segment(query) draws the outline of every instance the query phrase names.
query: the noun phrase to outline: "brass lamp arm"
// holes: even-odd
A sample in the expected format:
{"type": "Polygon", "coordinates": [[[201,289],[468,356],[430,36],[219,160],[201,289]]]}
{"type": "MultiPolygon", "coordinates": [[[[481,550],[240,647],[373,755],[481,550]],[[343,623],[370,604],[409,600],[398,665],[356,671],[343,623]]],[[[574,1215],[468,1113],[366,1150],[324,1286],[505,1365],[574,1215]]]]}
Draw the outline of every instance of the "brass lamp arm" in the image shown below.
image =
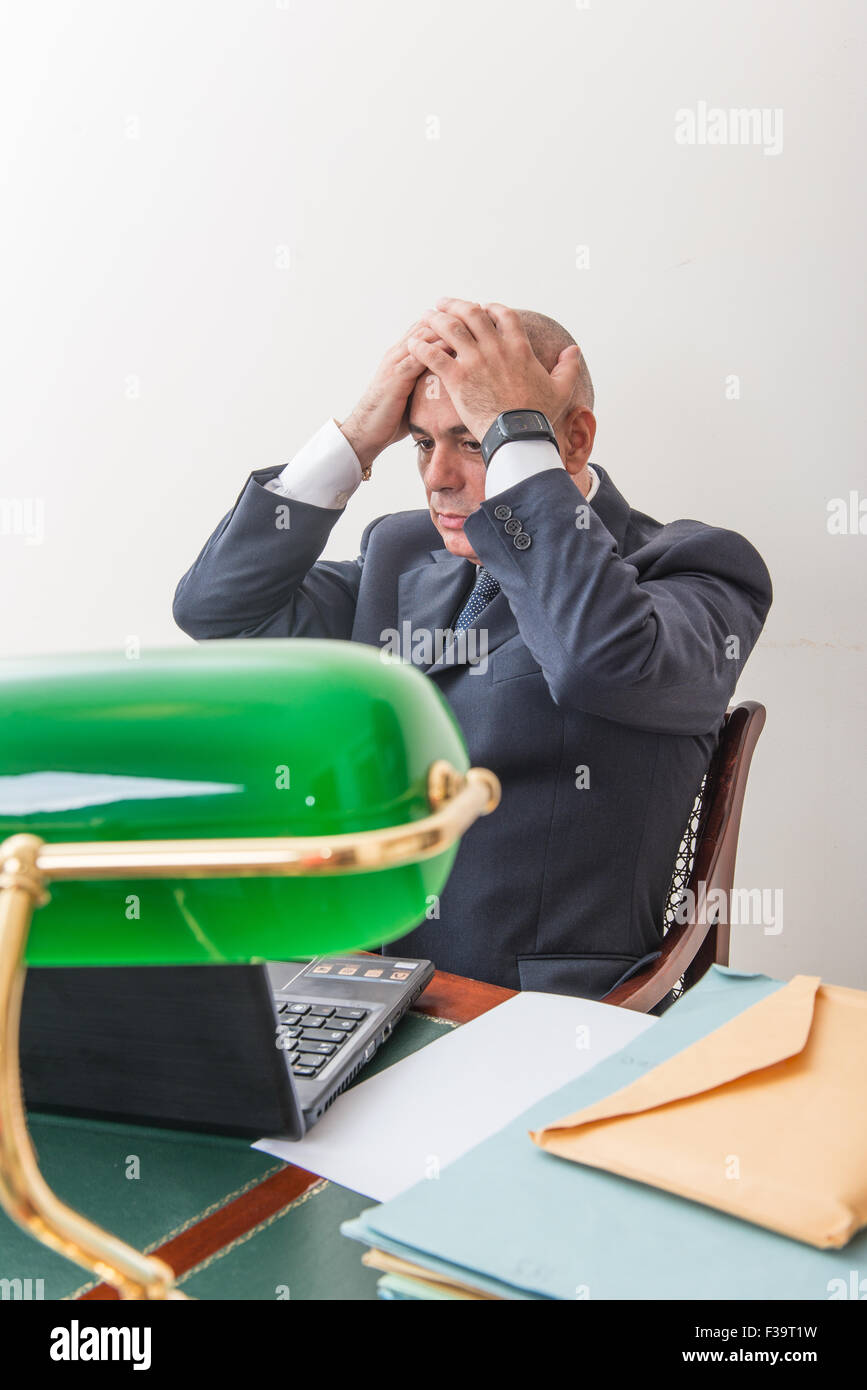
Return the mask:
{"type": "Polygon", "coordinates": [[[463,776],[442,761],[432,764],[428,780],[428,799],[437,808],[428,817],[396,826],[331,836],[239,838],[45,844],[38,850],[37,871],[50,881],[127,878],[286,876],[328,875],[378,871],[426,859],[444,852],[478,817],[494,810],[500,801],[500,783],[488,769],[472,768],[463,776]]]}
{"type": "Polygon", "coordinates": [[[23,958],[34,905],[44,900],[34,862],[40,841],[35,837],[20,835],[4,844],[0,899],[0,1203],[11,1218],[42,1243],[112,1284],[123,1298],[184,1298],[174,1286],[174,1272],[161,1259],[143,1254],[95,1225],[58,1199],[42,1177],[27,1126],[20,1080],[19,1045],[21,1006],[25,976],[23,958]]]}
{"type": "Polygon", "coordinates": [[[403,825],[329,837],[289,837],[47,844],[34,834],[15,834],[0,845],[0,1203],[8,1215],[38,1240],[115,1287],[123,1299],[185,1298],[174,1284],[174,1272],[159,1258],[145,1255],[78,1214],[55,1196],[41,1175],[27,1125],[20,1078],[19,1033],[25,971],[24,956],[33,910],[48,901],[47,882],[91,879],[308,875],[372,872],[423,860],[443,852],[480,816],[494,810],[500,800],[500,784],[494,773],[475,767],[463,775],[442,760],[430,767],[427,790],[432,815],[403,825]]]}

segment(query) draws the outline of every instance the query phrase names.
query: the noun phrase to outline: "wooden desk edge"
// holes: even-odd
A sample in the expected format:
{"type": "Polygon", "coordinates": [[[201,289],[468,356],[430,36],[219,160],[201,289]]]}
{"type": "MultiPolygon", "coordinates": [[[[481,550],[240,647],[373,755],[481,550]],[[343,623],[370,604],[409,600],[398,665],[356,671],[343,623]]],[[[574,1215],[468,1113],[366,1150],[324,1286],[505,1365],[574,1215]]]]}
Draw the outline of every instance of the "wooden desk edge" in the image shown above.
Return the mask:
{"type": "MultiPolygon", "coordinates": [[[[323,1179],[294,1165],[286,1166],[153,1251],[173,1268],[178,1278],[182,1276],[287,1206],[323,1179]]],[[[514,995],[517,991],[438,971],[413,1007],[414,1012],[460,1024],[470,1021],[514,995]]],[[[105,1284],[100,1284],[81,1295],[81,1300],[111,1300],[117,1297],[115,1291],[105,1284]]]]}

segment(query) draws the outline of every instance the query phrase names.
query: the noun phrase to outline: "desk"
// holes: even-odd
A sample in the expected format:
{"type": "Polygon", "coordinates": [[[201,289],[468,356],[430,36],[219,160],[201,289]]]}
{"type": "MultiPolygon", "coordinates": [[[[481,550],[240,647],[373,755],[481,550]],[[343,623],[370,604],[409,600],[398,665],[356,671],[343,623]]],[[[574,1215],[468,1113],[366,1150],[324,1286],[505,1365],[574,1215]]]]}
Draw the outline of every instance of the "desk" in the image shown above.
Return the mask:
{"type": "MultiPolygon", "coordinates": [[[[248,1141],[135,1126],[32,1115],[29,1124],[45,1176],[59,1195],[118,1235],[168,1261],[185,1292],[202,1299],[353,1299],[375,1299],[378,1273],[361,1265],[361,1248],[338,1233],[340,1222],[371,1206],[371,1200],[250,1148],[248,1141]],[[137,1158],[139,1177],[130,1177],[137,1158]]],[[[480,1016],[515,992],[438,971],[420,999],[358,1079],[362,1080],[430,1042],[450,1028],[480,1016]]],[[[0,1213],[0,1277],[43,1280],[44,1298],[113,1299],[113,1289],[84,1280],[82,1270],[41,1247],[0,1213]]]]}

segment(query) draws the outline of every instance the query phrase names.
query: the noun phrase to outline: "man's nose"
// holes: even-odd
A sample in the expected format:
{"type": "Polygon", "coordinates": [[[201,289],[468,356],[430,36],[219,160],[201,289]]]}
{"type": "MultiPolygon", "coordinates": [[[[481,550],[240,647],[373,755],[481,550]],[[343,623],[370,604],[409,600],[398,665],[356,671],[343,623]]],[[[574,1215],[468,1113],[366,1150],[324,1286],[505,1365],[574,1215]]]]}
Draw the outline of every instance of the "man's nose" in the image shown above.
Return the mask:
{"type": "Polygon", "coordinates": [[[444,444],[436,444],[430,456],[425,474],[425,482],[429,491],[434,492],[446,489],[460,489],[464,484],[464,477],[462,461],[456,451],[444,444]]]}

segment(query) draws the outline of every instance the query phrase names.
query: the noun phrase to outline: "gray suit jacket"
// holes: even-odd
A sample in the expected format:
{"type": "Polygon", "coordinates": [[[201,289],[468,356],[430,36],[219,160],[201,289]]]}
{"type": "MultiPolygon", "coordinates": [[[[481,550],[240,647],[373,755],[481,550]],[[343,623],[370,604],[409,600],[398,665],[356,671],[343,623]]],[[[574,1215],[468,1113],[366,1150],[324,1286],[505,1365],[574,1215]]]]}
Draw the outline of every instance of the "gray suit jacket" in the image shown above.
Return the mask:
{"type": "MultiPolygon", "coordinates": [[[[433,650],[423,668],[450,704],[463,731],[473,764],[492,768],[504,786],[501,806],[465,834],[438,911],[400,941],[399,952],[428,957],[441,969],[507,986],[598,998],[658,953],[662,915],[678,844],[742,667],[760,632],[772,599],[768,570],[752,545],[738,534],[685,519],[664,525],[630,508],[605,471],[594,464],[602,482],[589,508],[576,512],[583,500],[565,470],[548,469],[486,500],[464,525],[472,548],[502,586],[476,625],[487,632],[487,662],[471,663],[482,647],[468,641],[453,663],[433,650]],[[532,543],[520,549],[506,529],[509,512],[532,543]]],[[[318,559],[340,512],[292,500],[288,530],[275,525],[276,510],[288,502],[263,486],[280,468],[255,471],[177,588],[173,612],[178,625],[195,639],[280,636],[350,639],[380,647],[393,641],[389,634],[448,629],[475,577],[474,565],[447,553],[426,509],[385,515],[366,526],[355,562],[318,559]]]]}

